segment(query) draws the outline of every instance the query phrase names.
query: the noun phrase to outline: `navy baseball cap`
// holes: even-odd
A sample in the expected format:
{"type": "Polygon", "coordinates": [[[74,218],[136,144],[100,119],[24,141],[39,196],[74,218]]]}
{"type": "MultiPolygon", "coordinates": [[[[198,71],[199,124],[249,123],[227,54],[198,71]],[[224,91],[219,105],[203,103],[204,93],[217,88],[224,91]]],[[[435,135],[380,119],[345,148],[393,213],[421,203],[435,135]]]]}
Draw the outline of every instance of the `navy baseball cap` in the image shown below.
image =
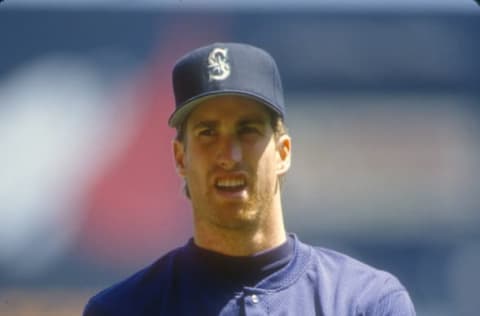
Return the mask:
{"type": "Polygon", "coordinates": [[[178,127],[196,105],[209,98],[221,95],[239,95],[257,100],[284,118],[285,110],[283,93],[280,75],[275,61],[266,51],[250,45],[237,43],[215,43],[193,50],[178,60],[173,69],[172,76],[176,107],[168,122],[170,127],[178,127]]]}

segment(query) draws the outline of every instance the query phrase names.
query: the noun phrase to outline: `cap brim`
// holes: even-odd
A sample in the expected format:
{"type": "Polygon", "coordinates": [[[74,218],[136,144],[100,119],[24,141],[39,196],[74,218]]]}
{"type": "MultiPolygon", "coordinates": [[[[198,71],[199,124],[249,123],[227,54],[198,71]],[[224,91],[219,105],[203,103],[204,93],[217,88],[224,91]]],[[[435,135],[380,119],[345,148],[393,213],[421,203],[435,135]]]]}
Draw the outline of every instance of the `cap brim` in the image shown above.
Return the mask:
{"type": "Polygon", "coordinates": [[[258,101],[266,106],[270,109],[277,113],[281,116],[283,116],[282,111],[274,104],[265,98],[258,95],[253,94],[240,91],[231,91],[221,90],[223,91],[210,92],[205,94],[199,95],[185,102],[181,105],[177,107],[177,109],[170,117],[167,124],[171,127],[176,127],[180,126],[194,108],[199,104],[209,99],[220,96],[229,95],[234,95],[241,96],[258,101]]]}

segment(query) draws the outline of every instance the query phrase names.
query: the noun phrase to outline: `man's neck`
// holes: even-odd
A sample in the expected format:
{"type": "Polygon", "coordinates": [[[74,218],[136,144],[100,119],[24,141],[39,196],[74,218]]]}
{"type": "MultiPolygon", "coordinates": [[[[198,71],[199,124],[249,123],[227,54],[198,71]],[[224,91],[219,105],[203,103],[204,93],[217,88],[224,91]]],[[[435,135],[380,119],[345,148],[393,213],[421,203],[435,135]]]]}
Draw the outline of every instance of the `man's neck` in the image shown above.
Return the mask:
{"type": "Polygon", "coordinates": [[[264,214],[269,214],[257,225],[251,227],[233,228],[212,225],[209,221],[195,220],[194,239],[195,244],[199,247],[227,255],[234,256],[249,256],[259,252],[277,247],[284,243],[287,239],[287,234],[285,230],[281,205],[264,214]]]}

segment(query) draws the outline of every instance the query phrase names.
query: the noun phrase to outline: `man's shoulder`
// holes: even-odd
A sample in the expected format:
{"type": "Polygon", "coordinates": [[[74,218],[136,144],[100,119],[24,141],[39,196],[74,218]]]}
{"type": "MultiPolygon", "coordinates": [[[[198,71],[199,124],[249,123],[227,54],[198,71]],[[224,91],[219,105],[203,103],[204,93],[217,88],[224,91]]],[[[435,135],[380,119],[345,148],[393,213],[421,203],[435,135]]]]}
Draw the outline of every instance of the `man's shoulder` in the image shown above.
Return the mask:
{"type": "Polygon", "coordinates": [[[164,255],[151,264],[138,271],[126,278],[99,292],[90,299],[84,311],[84,316],[111,315],[130,315],[129,311],[135,312],[137,305],[146,305],[150,299],[165,290],[165,286],[169,285],[168,279],[172,276],[176,261],[183,248],[183,247],[172,250],[164,255]]]}
{"type": "Polygon", "coordinates": [[[388,290],[405,289],[399,281],[394,275],[389,272],[382,270],[344,253],[334,250],[322,247],[317,247],[311,246],[314,254],[314,263],[321,272],[329,275],[331,279],[342,283],[347,283],[349,287],[357,287],[363,289],[362,293],[370,288],[368,287],[381,287],[388,292],[388,290]]]}
{"type": "Polygon", "coordinates": [[[414,315],[413,306],[407,291],[398,278],[389,272],[374,267],[362,261],[352,257],[344,253],[323,247],[306,246],[311,247],[312,257],[309,269],[310,276],[316,278],[320,287],[324,293],[330,292],[342,301],[348,301],[356,306],[360,310],[371,313],[371,309],[377,309],[385,307],[388,304],[390,309],[395,305],[399,305],[397,309],[409,310],[405,315],[414,315]]]}
{"type": "Polygon", "coordinates": [[[312,249],[315,258],[320,261],[325,268],[332,270],[342,270],[342,272],[351,270],[356,273],[360,272],[377,274],[382,271],[346,253],[335,250],[328,248],[316,246],[310,246],[312,249]]]}

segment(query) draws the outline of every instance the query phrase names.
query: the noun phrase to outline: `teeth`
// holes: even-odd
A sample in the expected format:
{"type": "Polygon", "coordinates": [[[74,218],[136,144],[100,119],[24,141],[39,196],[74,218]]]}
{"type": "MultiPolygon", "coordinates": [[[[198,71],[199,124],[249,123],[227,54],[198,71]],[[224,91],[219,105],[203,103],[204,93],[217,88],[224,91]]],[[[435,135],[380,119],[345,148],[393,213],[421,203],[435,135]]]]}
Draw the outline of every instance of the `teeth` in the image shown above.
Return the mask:
{"type": "Polygon", "coordinates": [[[217,186],[224,187],[234,187],[243,186],[245,183],[246,182],[242,179],[222,179],[217,181],[217,186]]]}

